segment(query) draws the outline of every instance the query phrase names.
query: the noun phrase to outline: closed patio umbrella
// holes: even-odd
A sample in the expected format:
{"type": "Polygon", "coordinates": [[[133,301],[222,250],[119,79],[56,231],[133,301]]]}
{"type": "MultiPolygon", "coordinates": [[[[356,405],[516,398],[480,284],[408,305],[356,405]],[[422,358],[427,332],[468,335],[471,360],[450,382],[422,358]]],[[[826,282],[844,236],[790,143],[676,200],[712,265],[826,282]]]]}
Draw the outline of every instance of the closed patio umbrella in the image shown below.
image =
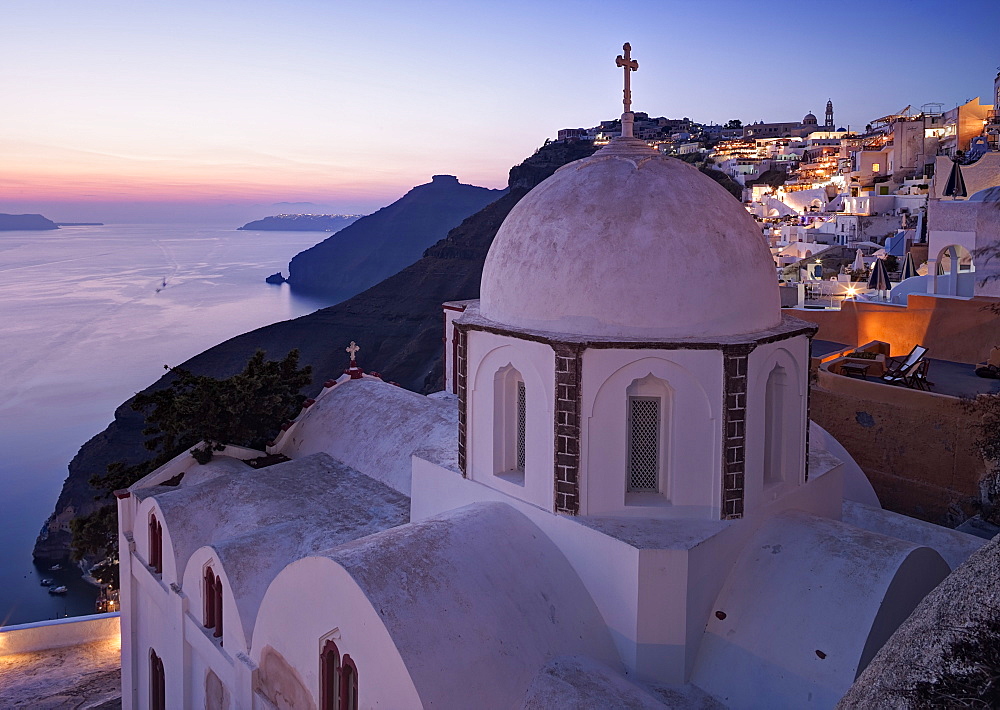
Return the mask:
{"type": "Polygon", "coordinates": [[[958,162],[954,162],[943,192],[943,196],[952,196],[954,200],[957,196],[965,197],[968,195],[967,190],[960,166],[958,162]]]}
{"type": "Polygon", "coordinates": [[[863,271],[865,268],[862,249],[857,249],[855,258],[851,266],[851,271],[863,271]]]}
{"type": "Polygon", "coordinates": [[[872,272],[868,284],[868,288],[882,292],[891,290],[891,285],[889,281],[888,274],[882,259],[878,259],[873,263],[872,272]]]}
{"type": "Polygon", "coordinates": [[[904,262],[901,276],[902,280],[916,276],[917,272],[911,253],[907,252],[904,262]]]}

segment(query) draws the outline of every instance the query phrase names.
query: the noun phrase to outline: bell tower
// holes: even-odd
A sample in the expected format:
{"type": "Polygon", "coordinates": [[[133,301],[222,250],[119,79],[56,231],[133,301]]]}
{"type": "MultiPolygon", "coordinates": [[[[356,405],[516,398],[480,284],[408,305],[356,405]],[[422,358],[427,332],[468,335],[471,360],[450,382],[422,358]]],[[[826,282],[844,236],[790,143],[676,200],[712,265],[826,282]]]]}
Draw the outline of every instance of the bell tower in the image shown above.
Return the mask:
{"type": "Polygon", "coordinates": [[[825,127],[830,130],[834,130],[834,117],[832,100],[828,100],[826,105],[825,116],[825,127]]]}

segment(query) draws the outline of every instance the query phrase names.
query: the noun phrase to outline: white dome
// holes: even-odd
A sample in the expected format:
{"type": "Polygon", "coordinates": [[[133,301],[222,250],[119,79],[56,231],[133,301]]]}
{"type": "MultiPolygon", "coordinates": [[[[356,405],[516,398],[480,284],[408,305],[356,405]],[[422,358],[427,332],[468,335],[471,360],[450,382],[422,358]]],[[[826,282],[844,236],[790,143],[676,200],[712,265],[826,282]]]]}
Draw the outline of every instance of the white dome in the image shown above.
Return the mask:
{"type": "Polygon", "coordinates": [[[635,338],[702,338],[742,334],[774,327],[781,323],[780,304],[774,262],[757,224],[738,201],[708,176],[681,161],[661,155],[636,139],[620,138],[589,157],[564,166],[524,197],[508,214],[489,251],[482,276],[480,312],[487,319],[516,328],[585,336],[635,338]]]}

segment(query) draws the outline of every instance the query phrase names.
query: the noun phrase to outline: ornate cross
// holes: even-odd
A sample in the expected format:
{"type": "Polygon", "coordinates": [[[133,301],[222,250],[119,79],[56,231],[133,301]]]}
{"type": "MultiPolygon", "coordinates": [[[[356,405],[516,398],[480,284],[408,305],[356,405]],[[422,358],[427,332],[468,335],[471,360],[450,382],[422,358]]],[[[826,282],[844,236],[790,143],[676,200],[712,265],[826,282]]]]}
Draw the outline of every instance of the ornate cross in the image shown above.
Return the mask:
{"type": "Polygon", "coordinates": [[[615,65],[624,69],[624,88],[623,97],[624,112],[627,113],[631,112],[630,72],[637,71],[639,66],[637,60],[632,59],[630,55],[631,47],[629,43],[623,44],[624,56],[618,54],[615,65]]]}
{"type": "Polygon", "coordinates": [[[356,354],[360,349],[360,347],[356,345],[355,341],[351,341],[349,347],[345,349],[350,355],[352,361],[356,360],[356,354]]]}

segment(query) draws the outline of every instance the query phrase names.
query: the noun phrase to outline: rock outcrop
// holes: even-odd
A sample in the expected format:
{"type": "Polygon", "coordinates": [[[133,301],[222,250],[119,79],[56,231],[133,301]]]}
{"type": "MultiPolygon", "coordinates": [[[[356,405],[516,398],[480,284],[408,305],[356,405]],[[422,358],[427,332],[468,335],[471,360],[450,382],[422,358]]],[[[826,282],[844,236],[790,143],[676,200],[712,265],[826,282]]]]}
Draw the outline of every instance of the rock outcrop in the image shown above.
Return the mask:
{"type": "MultiPolygon", "coordinates": [[[[365,370],[379,372],[388,380],[424,394],[443,388],[442,325],[441,305],[444,301],[478,298],[483,261],[495,235],[508,212],[527,192],[562,165],[590,154],[596,149],[586,142],[547,145],[510,171],[508,191],[450,231],[446,237],[425,251],[423,257],[380,283],[339,304],[296,319],[276,323],[230,339],[181,364],[186,369],[201,374],[227,378],[241,369],[258,347],[275,359],[298,347],[302,364],[313,365],[314,383],[307,391],[314,394],[325,380],[339,376],[349,363],[344,348],[354,339],[362,347],[357,360],[365,370]]],[[[103,473],[109,463],[120,460],[132,463],[150,458],[143,446],[143,419],[125,403],[116,410],[115,418],[108,428],[85,443],[69,465],[69,474],[50,521],[56,520],[71,505],[77,514],[86,514],[104,503],[94,500],[95,492],[87,483],[91,476],[103,473]]],[[[47,536],[36,544],[35,555],[54,560],[68,555],[69,534],[46,524],[47,536]]],[[[150,386],[146,391],[167,386],[169,374],[150,386]]]]}
{"type": "Polygon", "coordinates": [[[501,196],[502,192],[460,183],[453,175],[435,175],[431,182],[413,188],[397,201],[350,225],[313,247],[295,256],[289,264],[288,282],[295,291],[325,295],[335,302],[350,297],[394,274],[419,259],[425,250],[445,237],[451,229],[501,196]]]}
{"type": "Polygon", "coordinates": [[[30,231],[53,230],[59,228],[57,224],[39,214],[19,214],[19,215],[0,213],[0,231],[30,231]]]}
{"type": "Polygon", "coordinates": [[[961,708],[997,707],[1000,700],[1000,685],[996,681],[1000,667],[1000,536],[974,553],[923,599],[907,620],[899,627],[864,670],[837,706],[838,710],[859,710],[873,708],[961,708]]]}

